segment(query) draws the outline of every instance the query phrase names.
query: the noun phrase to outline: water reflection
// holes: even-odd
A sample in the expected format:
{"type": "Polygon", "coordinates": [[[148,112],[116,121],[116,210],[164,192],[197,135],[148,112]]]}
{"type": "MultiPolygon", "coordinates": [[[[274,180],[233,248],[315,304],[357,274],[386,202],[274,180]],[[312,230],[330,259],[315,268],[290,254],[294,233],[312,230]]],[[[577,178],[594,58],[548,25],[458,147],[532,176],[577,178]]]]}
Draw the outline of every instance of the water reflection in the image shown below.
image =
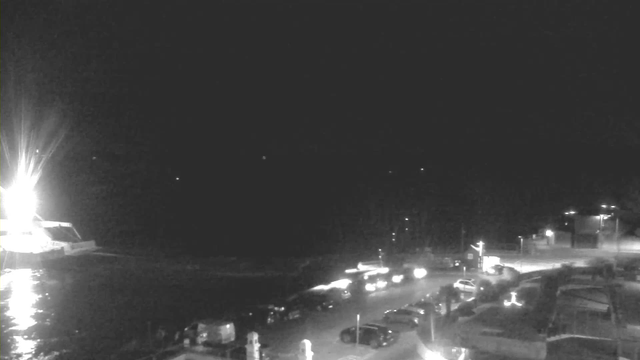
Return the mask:
{"type": "MultiPolygon", "coordinates": [[[[37,323],[34,317],[37,311],[35,305],[39,298],[36,290],[38,271],[30,269],[18,269],[4,271],[0,277],[1,304],[4,310],[2,314],[7,316],[11,324],[6,324],[3,318],[3,337],[8,336],[12,339],[2,339],[10,341],[10,354],[21,354],[23,358],[30,358],[34,353],[37,342],[30,337],[27,331],[37,323]]],[[[6,349],[2,349],[3,356],[7,353],[6,349]]]]}

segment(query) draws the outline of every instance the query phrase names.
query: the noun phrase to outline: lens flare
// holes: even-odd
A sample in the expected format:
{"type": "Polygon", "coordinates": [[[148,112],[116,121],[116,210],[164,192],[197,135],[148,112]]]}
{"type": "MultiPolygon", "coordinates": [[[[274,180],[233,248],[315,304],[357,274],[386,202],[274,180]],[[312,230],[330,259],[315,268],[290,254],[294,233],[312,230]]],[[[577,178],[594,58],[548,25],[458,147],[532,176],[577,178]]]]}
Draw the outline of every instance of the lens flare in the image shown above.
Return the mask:
{"type": "Polygon", "coordinates": [[[8,218],[17,222],[31,221],[36,214],[37,208],[36,187],[46,164],[62,141],[66,133],[66,128],[54,117],[40,121],[35,120],[41,116],[34,111],[23,101],[19,111],[12,111],[8,121],[3,118],[0,140],[3,154],[7,162],[3,162],[2,181],[8,180],[10,184],[4,184],[0,189],[0,193],[2,197],[2,205],[8,218]],[[5,164],[10,168],[4,168],[5,164]]]}

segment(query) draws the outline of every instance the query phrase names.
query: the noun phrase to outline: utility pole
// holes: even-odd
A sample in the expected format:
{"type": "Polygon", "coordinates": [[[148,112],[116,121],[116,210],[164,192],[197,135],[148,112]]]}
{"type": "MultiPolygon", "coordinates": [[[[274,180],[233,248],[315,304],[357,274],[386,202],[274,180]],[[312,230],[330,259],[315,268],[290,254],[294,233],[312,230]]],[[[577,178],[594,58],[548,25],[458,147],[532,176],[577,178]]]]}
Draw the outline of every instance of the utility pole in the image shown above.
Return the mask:
{"type": "Polygon", "coordinates": [[[360,351],[359,350],[360,330],[360,315],[358,312],[357,316],[356,327],[356,352],[360,351]]]}
{"type": "Polygon", "coordinates": [[[615,238],[616,242],[617,254],[619,257],[620,249],[619,230],[619,215],[616,216],[615,229],[615,238]]]}
{"type": "Polygon", "coordinates": [[[465,252],[464,240],[464,237],[465,233],[464,224],[462,224],[461,230],[460,247],[461,245],[460,252],[463,253],[465,252]]]}

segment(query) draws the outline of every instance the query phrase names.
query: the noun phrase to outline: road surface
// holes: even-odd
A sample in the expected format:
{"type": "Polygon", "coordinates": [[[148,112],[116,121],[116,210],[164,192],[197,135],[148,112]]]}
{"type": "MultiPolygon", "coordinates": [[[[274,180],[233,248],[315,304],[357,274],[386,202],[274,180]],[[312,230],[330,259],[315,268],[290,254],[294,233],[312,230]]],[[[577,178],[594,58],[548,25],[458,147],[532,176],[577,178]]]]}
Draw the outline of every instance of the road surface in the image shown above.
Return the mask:
{"type": "Polygon", "coordinates": [[[386,359],[409,360],[418,359],[416,352],[416,343],[418,339],[414,332],[401,325],[391,325],[390,328],[402,331],[399,341],[390,347],[374,350],[367,346],[361,345],[357,347],[353,344],[344,344],[338,338],[341,330],[356,324],[356,315],[360,313],[361,325],[370,322],[379,322],[385,310],[394,309],[415,301],[423,297],[428,293],[438,290],[440,286],[450,283],[461,277],[460,274],[430,275],[425,279],[377,292],[359,299],[353,299],[327,312],[313,313],[302,319],[287,323],[278,324],[272,328],[259,331],[260,343],[269,344],[269,353],[277,355],[279,359],[295,359],[301,341],[307,339],[312,342],[313,360],[379,360],[386,359]]]}

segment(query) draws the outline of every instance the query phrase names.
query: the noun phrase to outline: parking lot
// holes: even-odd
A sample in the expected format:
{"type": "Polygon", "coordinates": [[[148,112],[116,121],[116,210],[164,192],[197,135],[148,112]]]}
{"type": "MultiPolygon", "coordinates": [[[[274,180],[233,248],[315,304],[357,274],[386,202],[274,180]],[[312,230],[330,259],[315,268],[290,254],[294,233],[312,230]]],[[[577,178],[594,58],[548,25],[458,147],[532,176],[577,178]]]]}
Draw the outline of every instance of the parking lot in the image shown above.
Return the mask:
{"type": "Polygon", "coordinates": [[[360,314],[360,323],[364,324],[372,322],[382,323],[382,316],[386,310],[398,308],[421,299],[427,294],[436,291],[443,285],[451,283],[459,278],[461,274],[437,274],[428,276],[424,279],[389,288],[372,293],[362,297],[355,297],[326,312],[312,312],[308,315],[294,321],[275,324],[268,328],[260,329],[260,343],[269,344],[269,352],[282,359],[295,358],[300,341],[307,339],[311,341],[315,359],[321,360],[379,358],[411,359],[415,354],[416,334],[408,325],[390,324],[390,328],[402,332],[399,341],[391,347],[374,350],[367,346],[342,343],[339,338],[340,331],[356,324],[357,315],[360,314]]]}

